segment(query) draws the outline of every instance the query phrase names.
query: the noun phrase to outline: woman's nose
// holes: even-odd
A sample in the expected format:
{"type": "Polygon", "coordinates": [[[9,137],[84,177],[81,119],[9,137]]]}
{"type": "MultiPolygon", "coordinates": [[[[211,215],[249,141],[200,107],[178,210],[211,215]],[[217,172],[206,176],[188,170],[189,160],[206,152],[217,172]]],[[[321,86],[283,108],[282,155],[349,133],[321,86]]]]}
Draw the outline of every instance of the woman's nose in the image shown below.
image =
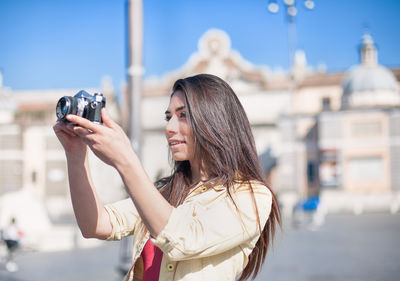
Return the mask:
{"type": "Polygon", "coordinates": [[[178,121],[176,117],[177,116],[172,116],[170,120],[168,122],[166,126],[166,132],[169,133],[177,133],[178,131],[179,126],[178,121]]]}

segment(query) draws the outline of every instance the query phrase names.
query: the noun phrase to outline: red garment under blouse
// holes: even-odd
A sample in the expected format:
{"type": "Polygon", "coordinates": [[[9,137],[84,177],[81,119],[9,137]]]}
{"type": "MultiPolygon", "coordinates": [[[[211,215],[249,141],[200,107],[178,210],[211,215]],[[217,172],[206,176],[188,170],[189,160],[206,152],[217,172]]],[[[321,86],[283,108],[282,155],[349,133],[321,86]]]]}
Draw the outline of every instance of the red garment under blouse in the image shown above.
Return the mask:
{"type": "Polygon", "coordinates": [[[142,281],[158,281],[159,279],[160,268],[163,254],[161,250],[153,244],[151,243],[150,238],[145,245],[141,255],[144,265],[144,269],[142,281]]]}

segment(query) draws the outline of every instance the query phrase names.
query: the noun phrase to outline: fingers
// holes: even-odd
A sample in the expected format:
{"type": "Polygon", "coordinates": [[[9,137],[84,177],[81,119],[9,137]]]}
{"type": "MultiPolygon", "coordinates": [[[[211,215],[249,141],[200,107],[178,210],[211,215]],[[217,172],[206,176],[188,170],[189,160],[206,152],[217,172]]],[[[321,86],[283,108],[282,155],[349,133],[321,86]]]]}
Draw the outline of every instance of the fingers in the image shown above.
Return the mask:
{"type": "Polygon", "coordinates": [[[53,130],[54,130],[56,134],[60,132],[68,135],[74,137],[78,136],[74,133],[72,124],[69,124],[61,121],[57,121],[57,123],[53,126],[53,130]]]}
{"type": "MultiPolygon", "coordinates": [[[[66,116],[67,120],[75,124],[92,131],[94,132],[98,132],[101,127],[101,125],[96,124],[87,119],[81,117],[76,115],[72,115],[70,114],[66,116]]],[[[74,130],[75,132],[75,127],[74,130]]]]}
{"type": "Polygon", "coordinates": [[[93,132],[85,128],[78,126],[74,126],[73,130],[75,134],[81,137],[85,137],[93,133],[93,132]]]}
{"type": "Polygon", "coordinates": [[[108,127],[111,128],[115,128],[117,124],[113,121],[107,110],[104,108],[103,107],[101,111],[102,119],[103,123],[108,127]]]}
{"type": "Polygon", "coordinates": [[[113,143],[119,139],[123,141],[124,137],[124,132],[117,123],[113,121],[111,117],[106,110],[102,109],[101,113],[102,115],[102,120],[105,126],[91,122],[90,120],[74,115],[67,115],[67,120],[71,122],[66,126],[68,127],[70,126],[72,132],[77,136],[93,150],[100,151],[107,150],[113,143]],[[100,149],[94,148],[95,145],[103,147],[100,149]]]}

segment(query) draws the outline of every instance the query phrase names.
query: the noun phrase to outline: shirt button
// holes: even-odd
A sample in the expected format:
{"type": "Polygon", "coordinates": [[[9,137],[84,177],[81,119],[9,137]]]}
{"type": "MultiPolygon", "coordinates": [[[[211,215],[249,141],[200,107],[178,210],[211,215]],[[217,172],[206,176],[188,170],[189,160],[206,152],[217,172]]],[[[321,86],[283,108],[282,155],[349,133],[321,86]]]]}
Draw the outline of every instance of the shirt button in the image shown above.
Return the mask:
{"type": "Polygon", "coordinates": [[[205,186],[201,188],[201,192],[205,192],[207,190],[207,186],[206,188],[205,186]]]}
{"type": "Polygon", "coordinates": [[[170,272],[174,271],[175,268],[173,264],[169,263],[171,264],[167,264],[167,270],[170,272]]]}

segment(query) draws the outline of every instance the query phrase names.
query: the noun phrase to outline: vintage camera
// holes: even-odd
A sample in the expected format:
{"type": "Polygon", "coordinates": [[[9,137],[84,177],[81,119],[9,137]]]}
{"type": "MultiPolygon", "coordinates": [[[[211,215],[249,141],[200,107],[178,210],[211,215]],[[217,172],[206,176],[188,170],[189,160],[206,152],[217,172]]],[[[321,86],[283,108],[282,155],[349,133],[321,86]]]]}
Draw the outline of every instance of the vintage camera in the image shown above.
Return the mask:
{"type": "Polygon", "coordinates": [[[106,101],[105,97],[101,94],[95,93],[93,96],[81,89],[74,97],[70,96],[65,96],[60,98],[56,106],[56,115],[58,120],[67,121],[66,117],[68,114],[72,114],[80,116],[89,120],[96,123],[102,123],[101,114],[101,108],[105,107],[106,101]]]}

